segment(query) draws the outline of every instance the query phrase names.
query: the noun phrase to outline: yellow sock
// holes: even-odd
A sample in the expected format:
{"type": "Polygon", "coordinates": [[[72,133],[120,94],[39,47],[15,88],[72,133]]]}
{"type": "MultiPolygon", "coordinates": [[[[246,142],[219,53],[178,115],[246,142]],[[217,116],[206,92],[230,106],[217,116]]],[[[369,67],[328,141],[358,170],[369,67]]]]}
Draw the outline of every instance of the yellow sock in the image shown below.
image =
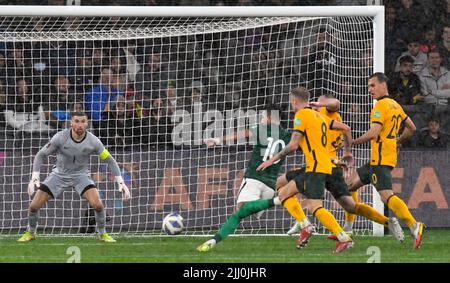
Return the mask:
{"type": "Polygon", "coordinates": [[[313,214],[322,224],[324,226],[329,230],[335,235],[338,236],[343,230],[342,228],[338,223],[333,215],[326,209],[322,207],[320,207],[315,210],[313,214]]]}
{"type": "MultiPolygon", "coordinates": [[[[345,221],[348,222],[354,222],[356,218],[356,215],[351,213],[349,213],[345,211],[345,221]]],[[[350,192],[352,197],[356,204],[357,203],[359,202],[358,193],[357,191],[350,192]]]]}
{"type": "Polygon", "coordinates": [[[376,222],[383,225],[387,227],[389,219],[370,206],[362,203],[356,203],[355,208],[355,210],[357,214],[376,222]]]}
{"type": "Polygon", "coordinates": [[[306,216],[301,205],[298,200],[295,196],[291,196],[282,202],[282,204],[288,211],[298,222],[302,222],[306,217],[306,216]]]}
{"type": "Polygon", "coordinates": [[[392,195],[392,196],[388,198],[387,203],[388,207],[394,212],[396,216],[406,223],[407,226],[410,227],[416,223],[416,220],[414,219],[405,203],[399,197],[395,195],[392,195]]]}

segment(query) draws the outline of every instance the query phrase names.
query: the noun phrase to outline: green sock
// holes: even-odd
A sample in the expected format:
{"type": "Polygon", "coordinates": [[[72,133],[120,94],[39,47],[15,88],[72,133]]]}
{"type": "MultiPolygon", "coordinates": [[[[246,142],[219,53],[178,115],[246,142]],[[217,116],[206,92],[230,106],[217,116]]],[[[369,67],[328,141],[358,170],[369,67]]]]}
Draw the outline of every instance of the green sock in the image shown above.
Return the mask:
{"type": "Polygon", "coordinates": [[[227,238],[230,234],[234,232],[242,219],[257,212],[262,211],[274,206],[273,199],[262,199],[258,200],[252,201],[243,205],[236,213],[229,217],[225,223],[221,227],[217,233],[214,237],[216,243],[227,238]]]}

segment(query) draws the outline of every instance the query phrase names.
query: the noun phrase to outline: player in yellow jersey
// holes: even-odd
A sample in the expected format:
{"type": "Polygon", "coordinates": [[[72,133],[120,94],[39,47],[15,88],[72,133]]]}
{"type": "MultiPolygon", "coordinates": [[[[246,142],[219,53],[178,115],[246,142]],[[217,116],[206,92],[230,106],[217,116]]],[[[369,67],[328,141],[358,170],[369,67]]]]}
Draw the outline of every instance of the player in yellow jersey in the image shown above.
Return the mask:
{"type": "MultiPolygon", "coordinates": [[[[323,115],[335,120],[342,122],[342,118],[339,112],[340,103],[333,95],[327,94],[319,97],[317,103],[313,103],[313,106],[319,108],[319,112],[323,115]]],[[[328,148],[331,158],[338,160],[337,152],[339,149],[343,140],[343,134],[338,131],[330,131],[329,136],[328,148]]],[[[356,215],[345,210],[345,223],[343,228],[345,232],[351,235],[353,232],[353,223],[356,217],[356,215]]],[[[353,165],[353,159],[348,157],[352,157],[351,152],[344,151],[343,156],[343,161],[351,161],[346,165],[351,166],[353,165]]],[[[351,196],[355,203],[358,203],[358,191],[353,191],[355,192],[351,192],[351,196]]],[[[343,177],[343,171],[336,166],[336,170],[340,170],[342,171],[338,174],[343,177]]],[[[333,239],[334,235],[330,235],[333,239]]]]}
{"type": "MultiPolygon", "coordinates": [[[[306,197],[305,204],[306,208],[327,228],[339,239],[334,252],[339,253],[353,246],[351,238],[345,233],[332,214],[323,207],[323,201],[326,177],[332,173],[332,163],[327,148],[327,134],[329,129],[338,130],[349,130],[348,126],[338,121],[330,119],[321,115],[309,106],[309,100],[310,94],[308,90],[302,87],[297,87],[290,92],[290,100],[292,107],[296,112],[294,120],[294,127],[291,140],[285,148],[271,158],[260,165],[256,171],[263,170],[273,164],[278,160],[297,150],[300,145],[305,155],[306,163],[303,186],[301,193],[306,197]]],[[[292,181],[279,190],[277,202],[282,202],[288,197],[292,196],[293,191],[298,190],[296,182],[292,181]]]]}
{"type": "MultiPolygon", "coordinates": [[[[319,96],[317,102],[310,102],[310,106],[319,111],[323,115],[329,117],[330,119],[342,122],[342,118],[339,113],[340,101],[331,94],[326,94],[319,96]]],[[[342,132],[330,130],[328,134],[328,144],[327,146],[332,159],[338,160],[337,152],[343,142],[344,136],[342,132]]],[[[302,168],[297,168],[277,178],[277,188],[281,187],[288,183],[291,180],[295,178],[296,173],[300,173],[305,170],[302,168]]],[[[352,225],[356,215],[345,212],[345,220],[344,231],[350,235],[352,234],[352,225]]],[[[286,233],[289,235],[297,234],[301,229],[305,228],[303,224],[297,221],[293,227],[286,233]]],[[[351,152],[347,151],[343,157],[344,161],[348,161],[352,162],[351,152]]],[[[352,197],[355,202],[358,202],[358,193],[356,191],[351,193],[352,197]]],[[[350,166],[353,164],[347,164],[350,166]]]]}
{"type": "Polygon", "coordinates": [[[419,249],[423,238],[424,224],[415,220],[405,203],[398,196],[394,195],[392,188],[392,179],[391,172],[397,163],[397,144],[400,144],[412,136],[416,128],[413,122],[405,113],[401,106],[388,95],[387,84],[388,78],[382,73],[375,73],[369,77],[368,84],[369,91],[373,98],[377,100],[375,105],[371,112],[371,125],[369,130],[361,136],[354,140],[354,144],[359,144],[371,141],[371,159],[369,163],[359,168],[352,175],[349,180],[349,190],[354,191],[367,184],[372,183],[380,194],[382,200],[395,214],[399,218],[404,221],[410,230],[414,241],[413,249],[419,249]],[[405,128],[401,135],[397,138],[400,128],[403,123],[405,128]]]}
{"type": "MultiPolygon", "coordinates": [[[[348,226],[348,219],[349,215],[355,216],[355,214],[360,215],[387,227],[392,231],[398,241],[403,241],[404,237],[403,232],[396,218],[388,218],[368,205],[359,202],[352,197],[345,182],[343,169],[333,163],[332,174],[327,176],[326,181],[326,188],[345,211],[346,223],[343,230],[350,235],[352,232],[352,226],[348,226]]],[[[310,105],[314,106],[319,113],[324,116],[340,122],[342,122],[342,118],[338,112],[340,101],[329,95],[321,95],[317,102],[311,102],[310,105]]],[[[331,159],[337,162],[338,158],[337,152],[341,146],[344,139],[351,140],[351,130],[345,131],[328,130],[327,139],[327,148],[331,159]]],[[[301,168],[289,172],[277,178],[277,187],[283,186],[291,180],[295,180],[298,189],[302,192],[305,169],[301,168]]],[[[297,247],[299,248],[306,244],[311,236],[312,226],[307,219],[294,226],[300,226],[301,233],[297,242],[297,247]]],[[[343,159],[347,165],[351,165],[353,161],[350,147],[344,146],[343,159]]],[[[332,234],[328,237],[337,241],[336,235],[332,234]]]]}

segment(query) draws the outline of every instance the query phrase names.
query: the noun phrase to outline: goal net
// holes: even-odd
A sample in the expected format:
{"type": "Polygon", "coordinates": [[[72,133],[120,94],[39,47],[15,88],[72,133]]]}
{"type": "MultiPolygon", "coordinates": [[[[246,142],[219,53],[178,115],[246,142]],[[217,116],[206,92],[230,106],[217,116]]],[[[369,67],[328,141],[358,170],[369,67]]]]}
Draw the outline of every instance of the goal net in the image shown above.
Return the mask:
{"type": "MultiPolygon", "coordinates": [[[[27,227],[27,211],[30,201],[26,188],[31,176],[33,159],[37,151],[46,144],[54,133],[70,126],[70,111],[83,109],[90,114],[90,130],[100,138],[120,165],[124,179],[133,192],[130,203],[123,202],[106,165],[101,163],[96,155],[91,158],[91,174],[98,187],[107,212],[107,228],[110,232],[132,234],[137,233],[160,234],[163,217],[171,212],[179,212],[185,220],[185,234],[213,234],[235,209],[235,198],[252,150],[252,140],[244,140],[209,149],[202,142],[205,137],[220,136],[247,128],[259,122],[262,107],[267,103],[279,104],[283,110],[280,114],[282,125],[291,129],[293,114],[289,104],[289,91],[298,86],[308,87],[315,100],[320,94],[332,93],[341,101],[341,115],[357,137],[368,129],[372,101],[366,89],[367,78],[374,70],[374,16],[321,16],[319,8],[315,16],[190,17],[148,16],[25,16],[9,16],[3,8],[0,20],[0,99],[1,105],[0,172],[0,234],[15,234],[27,227]]],[[[83,234],[93,232],[95,225],[93,212],[74,190],[69,189],[41,209],[37,233],[54,234],[83,234]]],[[[284,234],[294,221],[283,207],[268,210],[259,220],[252,216],[242,222],[237,234],[284,234]]],[[[357,167],[368,161],[370,150],[368,144],[353,149],[357,167]]],[[[327,192],[325,205],[343,224],[344,212],[327,192]]],[[[357,233],[373,234],[374,226],[367,220],[357,217],[354,227],[357,233]]],[[[299,151],[285,162],[282,172],[303,165],[303,154],[299,151]]],[[[373,204],[373,192],[370,186],[359,191],[360,201],[373,204]]],[[[55,164],[56,156],[51,156],[41,170],[41,183],[55,164]]],[[[319,233],[328,233],[319,224],[319,233]]]]}

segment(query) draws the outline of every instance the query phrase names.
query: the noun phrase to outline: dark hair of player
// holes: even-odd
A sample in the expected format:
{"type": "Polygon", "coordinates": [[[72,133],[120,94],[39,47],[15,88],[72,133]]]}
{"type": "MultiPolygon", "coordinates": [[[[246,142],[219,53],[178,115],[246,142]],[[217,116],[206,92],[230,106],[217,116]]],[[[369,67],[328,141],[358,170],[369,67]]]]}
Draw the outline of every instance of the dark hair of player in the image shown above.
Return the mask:
{"type": "Polygon", "coordinates": [[[291,95],[292,95],[297,98],[305,102],[308,102],[310,97],[310,93],[306,88],[302,87],[296,87],[291,91],[291,95]]]}
{"type": "Polygon", "coordinates": [[[390,80],[389,79],[384,73],[381,72],[377,72],[373,74],[368,78],[371,79],[375,77],[376,77],[379,83],[386,83],[390,80]]]}
{"type": "Polygon", "coordinates": [[[83,117],[83,116],[87,118],[88,118],[88,116],[85,112],[79,111],[73,111],[72,113],[71,111],[71,116],[72,118],[76,116],[77,117],[83,117]]]}

